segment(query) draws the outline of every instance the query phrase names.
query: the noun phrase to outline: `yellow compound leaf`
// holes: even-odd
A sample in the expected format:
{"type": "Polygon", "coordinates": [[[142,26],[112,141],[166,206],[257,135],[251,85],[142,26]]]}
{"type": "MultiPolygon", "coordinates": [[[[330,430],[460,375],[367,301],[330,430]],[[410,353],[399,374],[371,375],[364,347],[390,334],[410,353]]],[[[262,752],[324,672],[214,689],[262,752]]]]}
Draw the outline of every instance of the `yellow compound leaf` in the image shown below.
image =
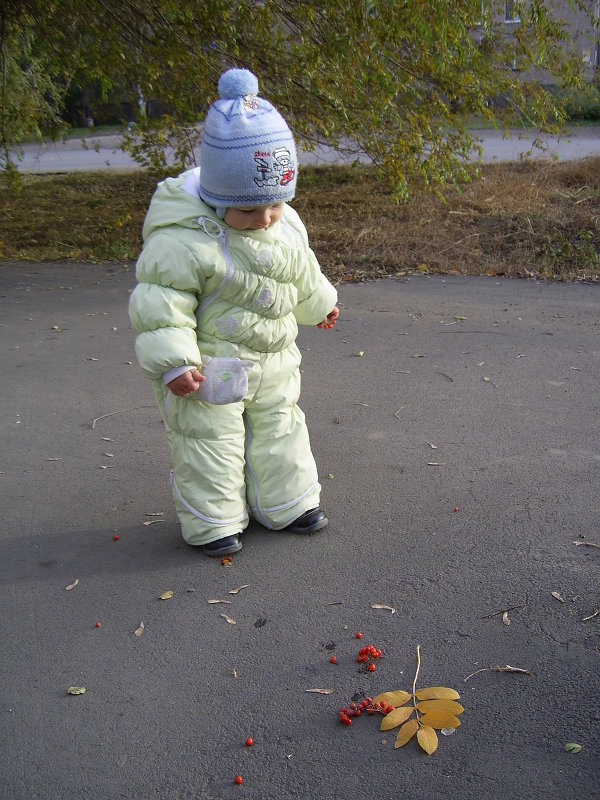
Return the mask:
{"type": "Polygon", "coordinates": [[[171,590],[169,590],[164,592],[160,595],[159,599],[163,600],[167,600],[174,596],[174,592],[171,590]]]}
{"type": "Polygon", "coordinates": [[[383,717],[380,727],[380,731],[385,731],[390,730],[400,725],[408,720],[414,712],[414,707],[408,706],[404,706],[396,708],[396,709],[383,717]]]}
{"type": "Polygon", "coordinates": [[[85,693],[87,689],[83,686],[72,686],[68,688],[68,694],[73,695],[80,695],[85,693]]]}
{"type": "Polygon", "coordinates": [[[407,744],[417,731],[419,727],[419,722],[415,719],[407,721],[399,730],[395,743],[394,748],[397,749],[407,744]]]}
{"type": "Polygon", "coordinates": [[[435,711],[431,711],[423,715],[420,720],[423,725],[426,725],[436,729],[453,728],[458,728],[461,724],[459,718],[449,712],[435,711]]]}
{"type": "Polygon", "coordinates": [[[457,700],[461,697],[455,690],[447,687],[436,686],[434,687],[429,687],[417,690],[415,694],[418,700],[442,699],[457,700]]]}
{"type": "Polygon", "coordinates": [[[422,749],[430,756],[438,748],[438,738],[433,728],[429,726],[422,724],[417,733],[417,740],[422,749]]]}
{"type": "Polygon", "coordinates": [[[443,712],[447,712],[454,715],[458,715],[464,711],[462,705],[455,701],[451,700],[446,700],[437,699],[433,700],[428,700],[417,703],[417,709],[424,714],[430,712],[436,711],[443,712]]]}
{"type": "Polygon", "coordinates": [[[380,694],[373,698],[373,702],[383,703],[387,705],[392,705],[395,707],[402,706],[411,699],[412,695],[408,692],[401,690],[397,690],[395,691],[387,692],[380,694]]]}

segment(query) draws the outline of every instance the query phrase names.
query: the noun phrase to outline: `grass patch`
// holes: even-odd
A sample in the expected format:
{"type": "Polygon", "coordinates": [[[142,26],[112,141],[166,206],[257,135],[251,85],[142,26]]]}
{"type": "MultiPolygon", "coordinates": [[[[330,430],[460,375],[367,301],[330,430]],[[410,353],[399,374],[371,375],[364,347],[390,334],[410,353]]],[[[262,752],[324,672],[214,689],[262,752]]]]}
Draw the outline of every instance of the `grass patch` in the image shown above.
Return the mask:
{"type": "MultiPolygon", "coordinates": [[[[600,280],[600,157],[571,162],[538,161],[485,165],[475,179],[460,191],[450,191],[445,203],[425,192],[416,194],[410,206],[393,205],[385,186],[372,169],[361,167],[303,168],[294,205],[306,223],[312,245],[327,275],[334,281],[357,281],[418,271],[574,280],[600,280]]],[[[48,261],[127,262],[135,260],[141,246],[141,226],[156,180],[143,172],[128,174],[89,173],[85,174],[23,176],[20,194],[0,187],[0,261],[48,261]]]]}

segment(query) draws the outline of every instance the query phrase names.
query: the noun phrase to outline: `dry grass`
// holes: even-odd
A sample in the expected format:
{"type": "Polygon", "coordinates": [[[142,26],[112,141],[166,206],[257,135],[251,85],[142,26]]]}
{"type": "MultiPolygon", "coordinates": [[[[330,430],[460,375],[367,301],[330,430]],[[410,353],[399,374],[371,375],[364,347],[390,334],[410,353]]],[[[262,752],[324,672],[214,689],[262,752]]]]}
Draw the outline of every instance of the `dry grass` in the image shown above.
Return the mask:
{"type": "MultiPolygon", "coordinates": [[[[565,280],[600,280],[600,157],[575,162],[556,163],[543,161],[488,165],[460,192],[451,190],[445,203],[427,193],[417,193],[409,207],[392,204],[385,185],[370,169],[358,168],[303,169],[294,205],[306,223],[312,245],[330,279],[353,281],[420,271],[517,276],[537,276],[565,280]]],[[[52,176],[26,176],[19,196],[0,190],[0,261],[77,260],[95,262],[133,261],[139,251],[142,220],[156,180],[142,173],[119,175],[95,173],[52,176]]]]}

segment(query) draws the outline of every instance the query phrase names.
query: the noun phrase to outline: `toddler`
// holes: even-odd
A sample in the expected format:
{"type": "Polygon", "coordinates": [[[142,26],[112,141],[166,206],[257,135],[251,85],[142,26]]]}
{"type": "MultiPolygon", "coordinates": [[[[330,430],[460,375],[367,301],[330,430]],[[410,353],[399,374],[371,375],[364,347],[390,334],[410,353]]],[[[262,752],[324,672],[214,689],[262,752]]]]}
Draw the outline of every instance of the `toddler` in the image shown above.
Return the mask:
{"type": "Polygon", "coordinates": [[[295,343],[298,324],[313,325],[337,320],[336,290],[322,274],[299,216],[286,202],[294,198],[297,174],[295,140],[283,118],[268,101],[258,96],[258,78],[249,70],[231,69],[219,78],[219,95],[206,116],[199,167],[159,183],[143,225],[144,246],[137,265],[137,285],[130,298],[130,316],[136,337],[136,352],[143,372],[151,381],[164,421],[172,459],[171,486],[184,540],[214,557],[241,550],[240,536],[251,515],[266,528],[309,534],[325,527],[328,521],[319,504],[320,486],[303,413],[297,405],[300,389],[300,352],[295,343]]]}

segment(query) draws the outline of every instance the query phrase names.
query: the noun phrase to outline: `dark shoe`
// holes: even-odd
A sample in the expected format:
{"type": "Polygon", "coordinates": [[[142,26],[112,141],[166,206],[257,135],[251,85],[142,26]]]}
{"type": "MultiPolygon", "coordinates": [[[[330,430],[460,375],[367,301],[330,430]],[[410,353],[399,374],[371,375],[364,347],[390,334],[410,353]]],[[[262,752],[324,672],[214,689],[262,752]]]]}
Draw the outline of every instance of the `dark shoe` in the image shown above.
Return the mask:
{"type": "Polygon", "coordinates": [[[328,520],[324,511],[318,508],[314,508],[306,512],[285,528],[284,530],[294,533],[304,534],[319,531],[327,526],[328,520]]]}
{"type": "Polygon", "coordinates": [[[207,555],[216,557],[235,553],[242,549],[242,544],[240,540],[239,534],[234,534],[199,546],[200,550],[207,555]]]}

